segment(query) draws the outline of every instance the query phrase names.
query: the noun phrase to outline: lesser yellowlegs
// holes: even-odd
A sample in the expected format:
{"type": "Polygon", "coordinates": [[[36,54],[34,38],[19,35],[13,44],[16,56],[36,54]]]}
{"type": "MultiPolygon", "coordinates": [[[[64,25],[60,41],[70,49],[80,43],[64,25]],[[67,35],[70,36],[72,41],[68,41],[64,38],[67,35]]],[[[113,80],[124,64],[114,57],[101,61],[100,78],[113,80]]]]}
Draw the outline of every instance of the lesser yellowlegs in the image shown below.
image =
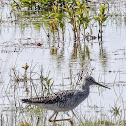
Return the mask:
{"type": "Polygon", "coordinates": [[[55,93],[49,95],[44,97],[40,97],[27,99],[22,99],[23,102],[33,105],[36,105],[42,107],[46,109],[52,110],[54,111],[53,115],[49,118],[49,121],[55,123],[57,121],[68,121],[72,124],[70,125],[73,126],[73,121],[70,119],[63,119],[57,120],[56,118],[58,114],[58,112],[64,111],[68,111],[71,110],[71,111],[75,108],[83,101],[88,97],[89,93],[89,86],[94,85],[98,85],[103,87],[106,88],[111,89],[106,86],[100,84],[95,81],[93,77],[89,76],[88,75],[85,79],[85,83],[82,86],[82,90],[68,90],[62,91],[55,93]],[[54,120],[51,119],[54,117],[54,120]],[[54,116],[55,114],[55,118],[54,116]]]}

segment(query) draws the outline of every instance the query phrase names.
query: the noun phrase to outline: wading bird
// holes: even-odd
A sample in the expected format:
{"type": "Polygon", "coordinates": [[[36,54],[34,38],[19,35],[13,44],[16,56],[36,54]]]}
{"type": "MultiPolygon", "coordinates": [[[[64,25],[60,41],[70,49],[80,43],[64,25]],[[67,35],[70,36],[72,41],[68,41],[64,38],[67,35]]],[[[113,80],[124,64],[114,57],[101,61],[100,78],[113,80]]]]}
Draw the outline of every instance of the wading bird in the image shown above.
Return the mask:
{"type": "Polygon", "coordinates": [[[35,98],[23,99],[21,100],[25,103],[42,107],[46,109],[52,110],[54,111],[53,115],[49,118],[49,121],[54,123],[54,125],[56,121],[69,121],[71,125],[72,126],[73,126],[73,121],[70,119],[63,119],[57,120],[56,118],[58,114],[58,112],[64,111],[68,111],[71,110],[71,111],[75,108],[83,101],[88,97],[89,93],[89,87],[92,85],[98,85],[103,87],[106,88],[111,89],[106,86],[100,84],[95,81],[93,77],[89,76],[88,75],[85,79],[85,81],[83,85],[82,84],[82,89],[80,90],[68,90],[62,91],[55,93],[49,95],[44,97],[45,96],[35,98]],[[53,116],[54,118],[52,121],[53,116]],[[55,118],[54,116],[55,114],[55,118]]]}

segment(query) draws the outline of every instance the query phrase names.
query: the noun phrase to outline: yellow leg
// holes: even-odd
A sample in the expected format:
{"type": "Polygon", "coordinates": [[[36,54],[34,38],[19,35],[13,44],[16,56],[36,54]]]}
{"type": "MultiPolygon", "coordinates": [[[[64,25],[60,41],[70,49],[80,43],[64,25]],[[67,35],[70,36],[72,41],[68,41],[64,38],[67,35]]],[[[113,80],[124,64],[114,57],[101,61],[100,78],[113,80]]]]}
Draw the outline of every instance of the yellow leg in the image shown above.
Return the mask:
{"type": "Polygon", "coordinates": [[[54,112],[52,116],[49,118],[49,122],[53,122],[55,120],[52,120],[52,118],[55,114],[59,114],[56,112],[54,112]]]}
{"type": "Polygon", "coordinates": [[[56,115],[53,121],[55,122],[56,118],[58,114],[58,112],[55,113],[56,115]]]}
{"type": "Polygon", "coordinates": [[[58,114],[58,112],[54,112],[53,115],[49,118],[49,122],[53,122],[53,125],[55,126],[55,121],[58,114]],[[53,121],[52,118],[55,115],[55,117],[53,121]],[[55,114],[56,114],[56,115],[55,114]]]}
{"type": "Polygon", "coordinates": [[[71,125],[72,126],[73,126],[73,121],[70,119],[64,119],[56,120],[56,118],[58,114],[58,112],[54,112],[52,116],[49,118],[49,122],[53,122],[53,125],[55,125],[55,122],[58,121],[69,121],[71,125]],[[55,117],[53,121],[52,118],[54,116],[55,114],[55,117]]]}
{"type": "Polygon", "coordinates": [[[53,125],[55,126],[55,122],[57,121],[55,121],[58,114],[58,112],[57,112],[53,121],[53,125]]]}
{"type": "Polygon", "coordinates": [[[59,120],[55,120],[55,122],[58,121],[69,121],[71,125],[72,126],[73,126],[73,121],[70,119],[61,119],[59,120]]]}

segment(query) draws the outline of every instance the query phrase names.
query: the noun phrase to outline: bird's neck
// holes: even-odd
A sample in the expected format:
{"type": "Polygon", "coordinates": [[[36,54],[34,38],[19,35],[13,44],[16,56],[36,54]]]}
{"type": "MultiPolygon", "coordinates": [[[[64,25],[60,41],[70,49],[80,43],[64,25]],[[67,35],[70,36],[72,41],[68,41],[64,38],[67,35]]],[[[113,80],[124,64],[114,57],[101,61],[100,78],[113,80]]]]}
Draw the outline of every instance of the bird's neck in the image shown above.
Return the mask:
{"type": "Polygon", "coordinates": [[[88,97],[89,93],[89,85],[83,85],[82,88],[82,95],[83,93],[85,97],[88,97]]]}
{"type": "Polygon", "coordinates": [[[82,90],[86,90],[89,91],[89,85],[85,84],[86,85],[82,85],[82,90]]]}

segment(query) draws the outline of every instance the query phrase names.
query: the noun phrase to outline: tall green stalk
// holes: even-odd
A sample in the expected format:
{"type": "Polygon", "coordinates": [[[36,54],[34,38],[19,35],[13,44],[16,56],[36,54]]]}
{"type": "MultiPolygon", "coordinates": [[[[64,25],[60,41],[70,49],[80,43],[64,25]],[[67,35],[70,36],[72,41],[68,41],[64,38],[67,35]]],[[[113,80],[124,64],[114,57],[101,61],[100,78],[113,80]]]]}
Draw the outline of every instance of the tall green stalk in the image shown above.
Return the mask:
{"type": "Polygon", "coordinates": [[[102,34],[103,30],[102,32],[103,27],[102,29],[103,25],[103,23],[107,20],[108,16],[107,17],[106,11],[108,7],[107,6],[106,7],[104,3],[103,6],[101,3],[100,9],[100,13],[99,11],[98,17],[94,17],[95,20],[98,21],[99,25],[99,30],[98,39],[99,39],[100,37],[102,42],[102,34]],[[99,36],[100,33],[101,35],[99,36]]]}

